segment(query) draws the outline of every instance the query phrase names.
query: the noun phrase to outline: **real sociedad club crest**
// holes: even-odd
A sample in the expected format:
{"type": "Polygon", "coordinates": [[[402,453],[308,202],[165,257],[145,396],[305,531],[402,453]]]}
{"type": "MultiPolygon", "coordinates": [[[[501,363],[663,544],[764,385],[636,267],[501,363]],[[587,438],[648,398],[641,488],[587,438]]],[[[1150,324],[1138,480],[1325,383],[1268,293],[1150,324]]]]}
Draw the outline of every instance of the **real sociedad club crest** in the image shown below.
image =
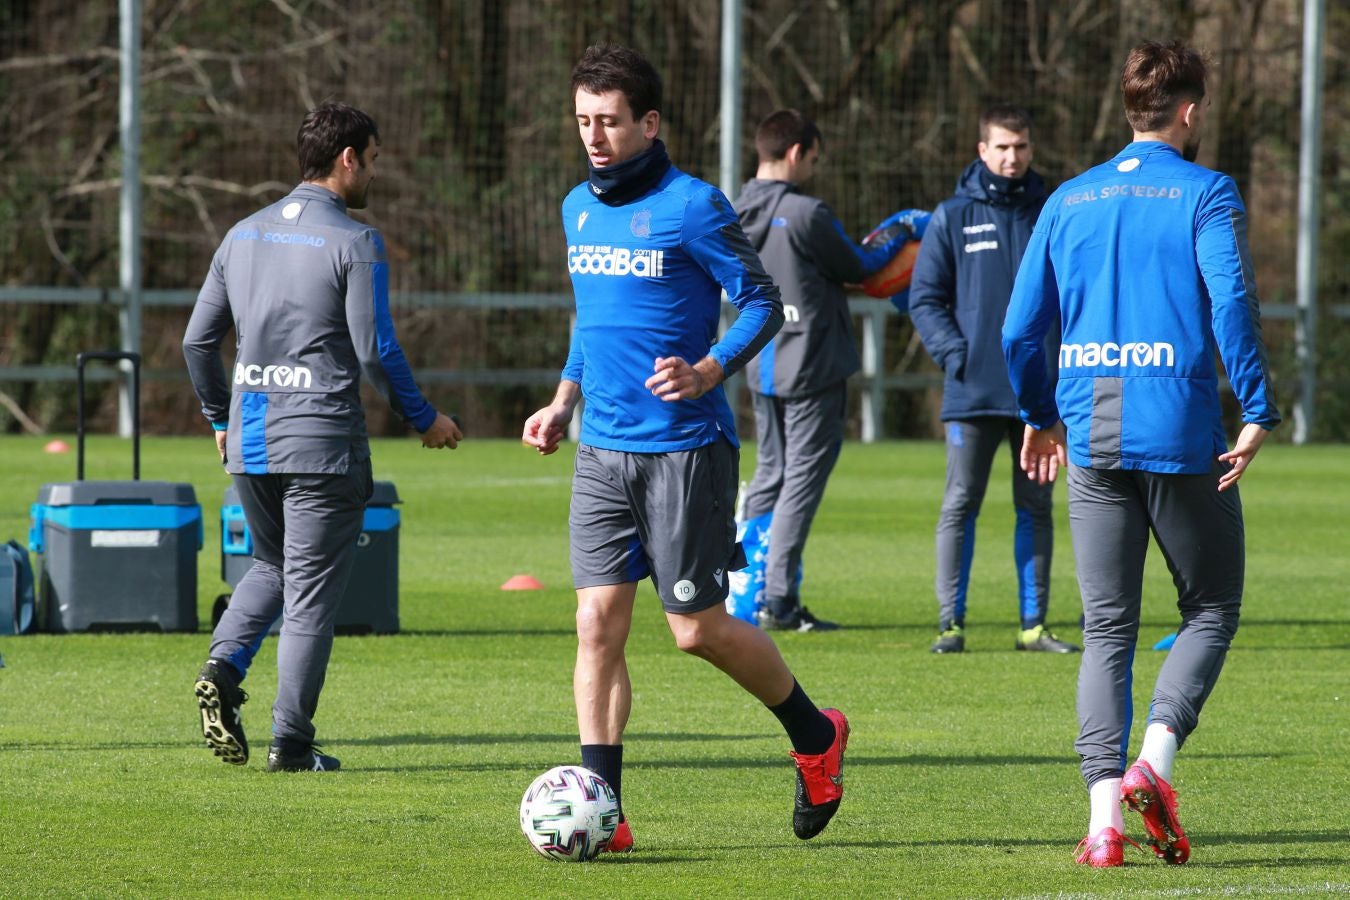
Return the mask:
{"type": "Polygon", "coordinates": [[[630,228],[631,232],[635,237],[642,238],[650,237],[651,231],[651,213],[650,209],[643,209],[634,213],[630,223],[630,228]]]}

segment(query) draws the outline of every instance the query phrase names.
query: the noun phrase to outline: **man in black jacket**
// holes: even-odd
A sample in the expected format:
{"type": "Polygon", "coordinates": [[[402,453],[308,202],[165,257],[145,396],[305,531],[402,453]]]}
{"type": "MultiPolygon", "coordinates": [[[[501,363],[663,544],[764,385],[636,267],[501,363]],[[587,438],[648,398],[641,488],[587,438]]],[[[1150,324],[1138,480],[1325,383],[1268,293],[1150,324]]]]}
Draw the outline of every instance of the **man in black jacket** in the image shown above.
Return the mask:
{"type": "Polygon", "coordinates": [[[786,321],[779,333],[745,369],[753,397],[758,445],[756,472],[744,496],[743,521],[773,512],[764,573],[764,604],[758,616],[760,626],[770,630],[820,631],[837,629],[838,625],[815,618],[800,602],[797,575],[806,538],[843,440],[846,410],[846,379],[860,367],[844,285],[858,283],[883,267],[911,237],[903,232],[879,247],[866,250],[852,241],[826,203],[797,190],[811,177],[823,143],[816,125],[796,110],[786,109],[771,113],[757,128],[756,143],[759,162],[756,177],[745,184],[735,205],[742,224],[765,267],[781,290],[786,321]]]}
{"type": "Polygon", "coordinates": [[[1031,115],[1018,107],[994,106],[981,115],[978,157],[960,176],[954,196],[940,204],[929,223],[914,269],[910,293],[910,314],[928,352],[946,373],[941,417],[946,427],[947,471],[944,497],[937,529],[937,590],[940,635],[930,649],[936,653],[962,652],[965,648],[964,623],[976,522],[996,452],[1006,436],[1010,449],[1016,523],[1014,549],[1021,628],[1014,646],[1019,650],[1070,653],[1080,648],[1056,638],[1045,628],[1053,538],[1051,485],[1037,485],[1017,465],[1024,431],[1002,354],[1001,330],[1017,270],[1047,193],[1043,180],[1032,168],[1031,115]]]}

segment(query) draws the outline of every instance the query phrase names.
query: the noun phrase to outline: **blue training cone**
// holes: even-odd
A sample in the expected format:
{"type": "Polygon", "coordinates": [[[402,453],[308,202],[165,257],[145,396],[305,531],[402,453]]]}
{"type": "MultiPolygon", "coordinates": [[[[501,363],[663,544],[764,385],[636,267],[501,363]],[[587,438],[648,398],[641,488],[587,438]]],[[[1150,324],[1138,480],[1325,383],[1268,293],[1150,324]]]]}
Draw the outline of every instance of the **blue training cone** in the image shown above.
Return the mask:
{"type": "Polygon", "coordinates": [[[1167,651],[1171,649],[1177,637],[1177,633],[1174,632],[1167,635],[1153,645],[1153,650],[1158,651],[1167,651]]]}

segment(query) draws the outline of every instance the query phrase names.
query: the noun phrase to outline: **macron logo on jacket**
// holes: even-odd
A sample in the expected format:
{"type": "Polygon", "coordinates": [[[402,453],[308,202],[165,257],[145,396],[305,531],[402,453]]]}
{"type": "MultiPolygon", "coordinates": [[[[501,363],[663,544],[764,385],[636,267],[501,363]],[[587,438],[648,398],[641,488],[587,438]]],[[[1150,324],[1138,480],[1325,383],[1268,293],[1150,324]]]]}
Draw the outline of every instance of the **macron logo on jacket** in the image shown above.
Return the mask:
{"type": "Polygon", "coordinates": [[[1141,367],[1175,367],[1173,344],[1165,342],[1132,342],[1121,344],[1109,341],[1104,343],[1090,342],[1084,344],[1068,343],[1061,344],[1059,358],[1059,369],[1103,366],[1124,368],[1129,365],[1141,367]]]}
{"type": "Polygon", "coordinates": [[[312,384],[312,374],[310,368],[303,366],[273,365],[260,366],[253,364],[236,363],[234,377],[235,385],[288,387],[293,388],[310,388],[312,384]]]}

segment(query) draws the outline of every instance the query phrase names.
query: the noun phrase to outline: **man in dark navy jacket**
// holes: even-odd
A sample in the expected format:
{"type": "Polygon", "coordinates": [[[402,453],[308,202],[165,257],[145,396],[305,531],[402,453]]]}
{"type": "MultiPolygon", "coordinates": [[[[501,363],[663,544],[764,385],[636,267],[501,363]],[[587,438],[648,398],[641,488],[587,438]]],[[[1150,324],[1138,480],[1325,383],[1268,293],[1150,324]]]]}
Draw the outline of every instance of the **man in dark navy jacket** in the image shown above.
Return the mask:
{"type": "Polygon", "coordinates": [[[1047,193],[1043,180],[1032,168],[1031,115],[1018,107],[993,106],[981,116],[978,158],[961,173],[954,196],[939,205],[928,226],[915,267],[910,294],[910,314],[928,352],[946,373],[941,417],[945,425],[947,453],[946,487],[937,529],[937,590],[940,635],[931,648],[934,653],[962,652],[965,648],[964,625],[976,522],[996,452],[1006,437],[1011,450],[1013,493],[1016,516],[1014,549],[1021,628],[1014,646],[1019,650],[1071,653],[1079,648],[1057,638],[1045,628],[1053,541],[1051,485],[1038,485],[1017,466],[1024,430],[1002,355],[1001,329],[1018,266],[1047,193]]]}

